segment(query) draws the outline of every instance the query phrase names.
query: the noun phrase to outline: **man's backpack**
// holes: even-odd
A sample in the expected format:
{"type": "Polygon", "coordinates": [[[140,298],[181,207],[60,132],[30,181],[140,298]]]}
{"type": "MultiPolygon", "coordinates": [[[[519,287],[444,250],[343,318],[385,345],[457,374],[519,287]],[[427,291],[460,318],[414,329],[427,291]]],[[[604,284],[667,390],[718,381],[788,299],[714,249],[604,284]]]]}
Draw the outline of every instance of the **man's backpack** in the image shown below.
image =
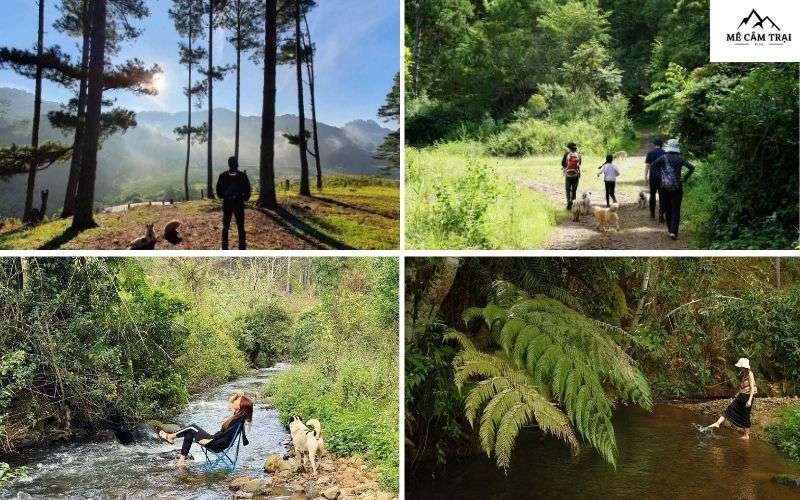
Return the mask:
{"type": "Polygon", "coordinates": [[[669,162],[668,154],[663,154],[658,161],[662,162],[661,171],[660,187],[667,191],[674,191],[679,190],[680,186],[676,171],[672,164],[669,162]]]}
{"type": "Polygon", "coordinates": [[[224,199],[230,199],[235,200],[244,199],[246,195],[246,173],[239,171],[236,175],[224,174],[229,176],[228,185],[223,196],[224,199]]]}
{"type": "Polygon", "coordinates": [[[568,177],[577,177],[580,173],[580,161],[581,159],[580,154],[574,151],[572,151],[567,154],[565,162],[565,175],[568,177]]]}

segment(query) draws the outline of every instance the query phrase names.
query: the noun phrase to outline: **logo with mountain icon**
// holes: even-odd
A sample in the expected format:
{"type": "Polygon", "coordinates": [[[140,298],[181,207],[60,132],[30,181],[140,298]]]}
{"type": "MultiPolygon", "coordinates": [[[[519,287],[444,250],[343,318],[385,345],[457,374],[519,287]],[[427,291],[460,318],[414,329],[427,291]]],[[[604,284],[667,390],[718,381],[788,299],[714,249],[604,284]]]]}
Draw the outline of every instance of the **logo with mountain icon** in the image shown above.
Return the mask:
{"type": "Polygon", "coordinates": [[[760,28],[764,29],[768,28],[775,29],[779,31],[781,30],[778,26],[769,16],[763,17],[754,9],[744,18],[736,30],[741,30],[742,26],[753,28],[751,29],[760,28]],[[754,17],[758,21],[753,24],[750,24],[754,17]]]}

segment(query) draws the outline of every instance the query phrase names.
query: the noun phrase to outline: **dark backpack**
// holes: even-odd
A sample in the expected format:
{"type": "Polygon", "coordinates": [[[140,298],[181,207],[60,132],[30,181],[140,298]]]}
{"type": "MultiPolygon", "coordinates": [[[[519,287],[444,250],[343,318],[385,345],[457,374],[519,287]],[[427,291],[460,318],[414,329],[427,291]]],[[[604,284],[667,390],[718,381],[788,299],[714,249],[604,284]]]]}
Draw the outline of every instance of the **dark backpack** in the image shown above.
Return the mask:
{"type": "Polygon", "coordinates": [[[660,157],[658,161],[662,162],[661,171],[660,187],[667,191],[675,191],[680,189],[680,183],[677,176],[677,173],[673,165],[669,161],[668,154],[665,154],[660,157]]]}
{"type": "Polygon", "coordinates": [[[223,194],[223,199],[242,199],[247,195],[246,190],[247,191],[245,183],[246,179],[246,174],[240,170],[235,177],[229,174],[223,174],[229,176],[228,180],[228,184],[224,193],[223,194]]]}

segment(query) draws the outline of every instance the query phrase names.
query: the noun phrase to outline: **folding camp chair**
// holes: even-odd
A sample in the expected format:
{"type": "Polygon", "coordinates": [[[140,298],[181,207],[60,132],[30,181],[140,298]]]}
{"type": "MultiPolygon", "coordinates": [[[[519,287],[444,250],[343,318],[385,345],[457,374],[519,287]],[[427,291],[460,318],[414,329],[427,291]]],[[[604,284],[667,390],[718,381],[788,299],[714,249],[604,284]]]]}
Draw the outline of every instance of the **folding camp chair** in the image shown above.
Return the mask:
{"type": "Polygon", "coordinates": [[[205,470],[213,470],[220,466],[225,468],[229,472],[233,472],[236,466],[238,459],[240,444],[242,440],[242,424],[238,424],[234,433],[233,433],[230,441],[224,450],[216,452],[201,445],[200,446],[205,456],[206,462],[202,467],[205,470]]]}

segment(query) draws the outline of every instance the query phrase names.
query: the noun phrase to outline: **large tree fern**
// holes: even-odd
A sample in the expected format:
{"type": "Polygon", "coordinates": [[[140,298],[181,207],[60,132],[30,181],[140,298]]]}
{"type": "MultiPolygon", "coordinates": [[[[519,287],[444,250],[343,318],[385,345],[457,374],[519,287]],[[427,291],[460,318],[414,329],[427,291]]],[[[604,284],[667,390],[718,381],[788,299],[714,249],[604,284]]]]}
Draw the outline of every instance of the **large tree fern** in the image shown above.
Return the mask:
{"type": "Polygon", "coordinates": [[[616,403],[635,404],[649,410],[653,405],[648,383],[633,362],[611,338],[602,324],[579,313],[556,300],[539,295],[531,297],[508,283],[500,283],[495,288],[494,301],[481,308],[473,308],[466,311],[464,317],[466,323],[481,317],[489,328],[501,350],[496,353],[482,353],[463,335],[453,333],[450,337],[458,340],[463,349],[454,360],[457,384],[461,387],[470,380],[478,380],[477,385],[471,386],[465,403],[467,416],[473,426],[478,412],[483,411],[479,424],[479,433],[484,451],[495,456],[498,466],[507,468],[510,462],[510,451],[521,427],[533,419],[545,431],[553,433],[575,447],[575,433],[592,446],[612,465],[616,464],[617,449],[612,420],[612,411],[616,403]],[[567,423],[567,429],[555,423],[567,423]]]}

